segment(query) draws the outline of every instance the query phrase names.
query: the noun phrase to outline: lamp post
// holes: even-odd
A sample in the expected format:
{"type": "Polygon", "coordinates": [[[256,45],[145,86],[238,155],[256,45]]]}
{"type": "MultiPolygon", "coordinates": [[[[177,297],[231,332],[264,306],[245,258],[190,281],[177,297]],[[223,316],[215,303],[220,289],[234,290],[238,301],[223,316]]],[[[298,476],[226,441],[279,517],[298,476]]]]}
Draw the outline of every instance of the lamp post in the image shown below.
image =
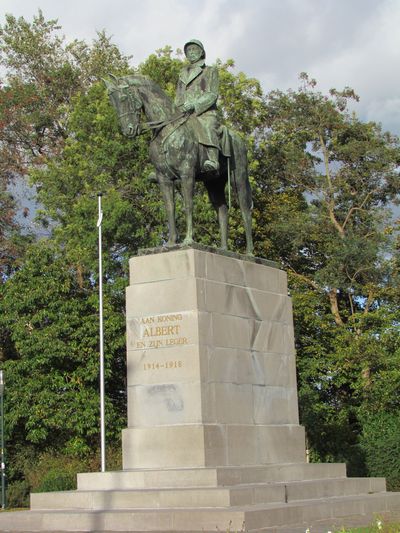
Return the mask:
{"type": "Polygon", "coordinates": [[[4,389],[5,385],[4,376],[3,370],[0,370],[0,424],[1,436],[0,441],[1,451],[0,455],[1,467],[1,508],[5,510],[6,504],[6,499],[5,484],[6,480],[5,467],[5,461],[4,438],[4,389]]]}

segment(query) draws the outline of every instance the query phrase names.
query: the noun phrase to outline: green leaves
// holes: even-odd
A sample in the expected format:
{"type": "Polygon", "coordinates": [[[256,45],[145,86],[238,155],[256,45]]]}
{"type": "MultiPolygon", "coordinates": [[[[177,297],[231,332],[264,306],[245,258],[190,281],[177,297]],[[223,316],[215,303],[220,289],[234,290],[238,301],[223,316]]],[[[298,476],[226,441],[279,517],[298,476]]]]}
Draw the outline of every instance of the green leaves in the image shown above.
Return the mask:
{"type": "MultiPolygon", "coordinates": [[[[341,92],[333,89],[327,97],[316,91],[316,82],[303,73],[301,77],[304,83],[298,91],[272,91],[266,101],[266,122],[269,128],[265,133],[265,139],[259,146],[259,155],[275,162],[267,164],[270,172],[269,179],[279,187],[292,192],[292,200],[299,210],[288,220],[286,204],[277,208],[273,231],[278,230],[281,240],[291,242],[291,248],[282,248],[281,260],[294,272],[307,278],[310,285],[329,296],[332,314],[338,324],[343,323],[357,307],[357,298],[368,298],[363,288],[369,283],[375,283],[382,275],[382,258],[391,246],[384,228],[389,222],[390,212],[384,209],[396,198],[400,184],[398,170],[400,147],[398,140],[389,134],[383,134],[379,126],[373,123],[363,123],[346,111],[349,99],[359,98],[348,88],[341,92]],[[340,302],[346,298],[351,298],[349,311],[340,302]],[[304,195],[305,202],[299,201],[299,195],[304,195]]],[[[265,202],[267,187],[259,203],[265,202]]]]}
{"type": "MultiPolygon", "coordinates": [[[[99,407],[98,388],[99,363],[98,356],[98,304],[96,290],[88,283],[81,287],[75,269],[66,264],[66,256],[50,243],[43,242],[31,248],[23,267],[8,283],[0,302],[1,308],[0,329],[7,332],[16,350],[15,357],[5,362],[3,366],[7,379],[7,408],[8,432],[14,434],[14,439],[18,443],[18,435],[42,449],[49,447],[87,453],[97,444],[99,407]]],[[[123,370],[124,352],[124,316],[114,310],[106,293],[104,311],[106,323],[106,375],[109,398],[107,403],[108,431],[114,436],[119,432],[122,420],[119,410],[120,392],[115,393],[115,406],[112,400],[114,391],[125,390],[123,373],[114,373],[114,369],[123,370]]]]}
{"type": "Polygon", "coordinates": [[[0,62],[7,70],[7,75],[0,90],[0,122],[5,125],[0,130],[0,162],[0,169],[24,174],[37,165],[41,168],[48,158],[58,154],[62,150],[67,133],[66,129],[73,96],[84,91],[94,82],[105,76],[109,72],[119,74],[128,72],[128,58],[121,55],[117,48],[102,31],[90,46],[80,41],[75,41],[67,46],[56,20],[45,21],[41,10],[31,23],[21,17],[17,19],[11,15],[6,15],[6,24],[0,28],[0,62]]]}
{"type": "Polygon", "coordinates": [[[291,271],[291,290],[294,304],[301,418],[306,427],[309,443],[317,460],[346,460],[352,474],[366,474],[372,463],[363,459],[367,444],[365,438],[361,449],[359,435],[366,418],[363,413],[391,409],[395,418],[398,412],[397,397],[398,378],[392,368],[399,363],[399,353],[392,340],[398,337],[399,314],[389,284],[394,282],[392,254],[394,250],[390,232],[390,205],[399,190],[398,173],[399,141],[389,134],[383,134],[379,125],[372,123],[365,124],[346,112],[348,99],[356,97],[350,89],[325,96],[315,91],[316,82],[304,77],[305,84],[299,91],[273,92],[268,99],[268,123],[270,127],[263,149],[275,160],[275,166],[270,165],[272,176],[276,174],[287,192],[304,194],[304,200],[277,208],[272,232],[281,242],[281,258],[291,271]]]}
{"type": "MultiPolygon", "coordinates": [[[[16,480],[27,469],[21,466],[26,455],[30,463],[44,450],[83,457],[98,448],[98,391],[97,192],[103,192],[104,305],[106,350],[106,409],[109,440],[117,441],[125,418],[125,349],[124,290],[127,283],[128,259],[141,247],[155,247],[166,240],[165,215],[159,188],[147,181],[151,168],[148,155],[149,136],[131,140],[123,137],[100,77],[138,72],[154,78],[173,98],[182,60],[169,46],[157,51],[135,69],[103,32],[90,44],[80,41],[65,43],[56,21],[46,21],[40,12],[31,23],[8,15],[0,33],[1,62],[7,74],[0,87],[0,208],[0,267],[4,282],[0,287],[0,331],[2,367],[7,375],[7,424],[9,452],[16,466],[12,474],[16,480]],[[25,260],[16,261],[23,239],[12,241],[14,204],[5,191],[12,174],[27,175],[37,189],[41,208],[38,216],[50,233],[49,239],[29,246],[25,260]]],[[[294,305],[301,416],[315,460],[350,460],[350,471],[363,473],[363,453],[369,469],[376,468],[369,458],[382,411],[398,416],[399,358],[398,225],[390,219],[392,202],[399,196],[399,140],[372,122],[364,123],[348,112],[349,102],[359,99],[350,87],[324,95],[316,89],[316,82],[303,73],[299,90],[274,90],[265,96],[258,81],[233,71],[234,61],[217,62],[220,74],[220,112],[225,121],[246,137],[254,202],[253,221],[256,255],[279,261],[288,272],[294,305]]],[[[205,244],[216,244],[217,222],[202,185],[198,183],[195,201],[195,239],[205,244]]],[[[231,222],[230,245],[240,252],[245,248],[240,212],[234,195],[231,222]]],[[[182,206],[178,192],[178,225],[183,225],[182,206]]]]}

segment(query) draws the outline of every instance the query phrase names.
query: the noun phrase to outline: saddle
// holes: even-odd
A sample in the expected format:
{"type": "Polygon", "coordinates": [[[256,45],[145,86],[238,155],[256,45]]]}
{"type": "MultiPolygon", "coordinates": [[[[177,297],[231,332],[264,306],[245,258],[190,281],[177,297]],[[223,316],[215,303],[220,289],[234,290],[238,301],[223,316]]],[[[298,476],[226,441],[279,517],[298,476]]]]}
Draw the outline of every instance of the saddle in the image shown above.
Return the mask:
{"type": "Polygon", "coordinates": [[[223,124],[220,128],[220,151],[223,156],[228,158],[232,158],[233,150],[232,145],[232,141],[230,133],[228,128],[224,125],[223,124]]]}
{"type": "MultiPolygon", "coordinates": [[[[232,172],[235,167],[233,154],[234,154],[230,130],[224,125],[219,126],[216,131],[218,140],[218,146],[206,143],[204,138],[201,134],[203,127],[203,125],[197,117],[192,115],[187,115],[185,116],[181,116],[176,120],[170,122],[165,125],[164,124],[162,129],[164,133],[163,138],[163,144],[177,129],[189,120],[197,138],[197,142],[199,158],[200,168],[203,168],[205,162],[208,158],[207,148],[212,147],[219,150],[219,159],[224,158],[229,161],[229,167],[232,172]]],[[[218,172],[216,173],[204,173],[204,176],[207,176],[207,181],[217,177],[221,174],[218,172]]]]}
{"type": "MultiPolygon", "coordinates": [[[[218,148],[219,154],[219,159],[223,158],[228,159],[229,157],[230,169],[233,170],[234,168],[234,163],[232,141],[230,133],[228,128],[224,125],[218,129],[219,144],[218,148]]],[[[208,146],[198,141],[199,156],[200,162],[200,167],[203,168],[204,164],[208,157],[208,153],[207,150],[208,146]]]]}

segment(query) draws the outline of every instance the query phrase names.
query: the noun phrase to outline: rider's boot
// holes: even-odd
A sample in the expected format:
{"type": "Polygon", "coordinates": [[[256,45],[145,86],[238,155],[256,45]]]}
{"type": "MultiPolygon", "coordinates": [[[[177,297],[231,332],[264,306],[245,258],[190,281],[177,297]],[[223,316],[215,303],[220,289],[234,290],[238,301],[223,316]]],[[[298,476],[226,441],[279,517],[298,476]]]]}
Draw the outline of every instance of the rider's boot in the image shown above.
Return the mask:
{"type": "Polygon", "coordinates": [[[203,167],[204,171],[209,172],[217,172],[219,169],[219,152],[218,148],[212,147],[207,147],[207,158],[204,162],[203,167]]]}

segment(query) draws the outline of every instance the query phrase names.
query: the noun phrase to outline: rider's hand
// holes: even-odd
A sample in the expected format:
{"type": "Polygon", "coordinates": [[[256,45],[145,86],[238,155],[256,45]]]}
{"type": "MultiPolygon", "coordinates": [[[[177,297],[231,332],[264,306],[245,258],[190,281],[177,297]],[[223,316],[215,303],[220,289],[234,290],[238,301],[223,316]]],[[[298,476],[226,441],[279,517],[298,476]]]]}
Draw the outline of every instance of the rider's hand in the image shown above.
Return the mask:
{"type": "Polygon", "coordinates": [[[189,102],[185,102],[182,108],[184,112],[191,112],[195,109],[193,104],[189,102]]]}

